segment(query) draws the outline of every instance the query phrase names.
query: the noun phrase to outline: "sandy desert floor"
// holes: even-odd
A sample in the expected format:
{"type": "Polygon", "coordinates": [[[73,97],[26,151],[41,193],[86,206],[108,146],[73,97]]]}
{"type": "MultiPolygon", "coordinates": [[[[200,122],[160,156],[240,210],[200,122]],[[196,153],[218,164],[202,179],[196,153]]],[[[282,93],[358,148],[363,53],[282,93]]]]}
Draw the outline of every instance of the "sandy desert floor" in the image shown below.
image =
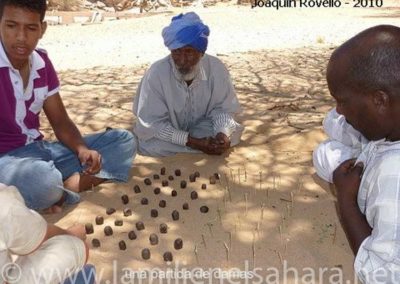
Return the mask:
{"type": "MultiPolygon", "coordinates": [[[[221,282],[215,279],[203,283],[354,283],[353,268],[353,256],[336,214],[334,193],[329,185],[318,178],[312,166],[312,151],[325,137],[321,125],[325,113],[335,105],[326,87],[325,70],[331,51],[345,40],[365,28],[379,24],[400,24],[400,4],[396,1],[383,0],[384,8],[355,8],[345,4],[340,8],[288,8],[278,10],[226,4],[196,10],[211,29],[209,53],[217,56],[228,66],[243,110],[238,119],[245,127],[241,144],[225,155],[216,157],[199,154],[159,158],[137,156],[132,167],[132,176],[128,184],[105,184],[82,194],[82,203],[66,208],[64,213],[45,217],[63,227],[78,223],[93,223],[95,232],[87,237],[89,244],[94,237],[101,240],[101,248],[91,248],[89,261],[96,265],[100,283],[150,283],[149,279],[139,281],[128,276],[129,272],[144,269],[158,268],[164,271],[169,268],[220,268],[226,271],[233,268],[256,273],[254,279],[238,279],[234,282],[221,282]],[[199,170],[200,178],[185,189],[179,189],[180,181],[199,170]],[[162,181],[176,169],[181,169],[183,175],[170,182],[168,187],[160,187],[162,181]],[[151,232],[159,235],[159,245],[151,246],[148,239],[151,232]],[[209,185],[208,177],[218,172],[222,178],[214,185],[209,185]],[[175,251],[173,243],[176,238],[183,238],[183,249],[175,251]],[[103,230],[106,224],[113,227],[114,235],[105,238],[103,230]],[[142,260],[141,252],[144,247],[151,249],[150,260],[142,260]],[[159,174],[161,167],[166,167],[167,175],[158,180],[153,179],[153,174],[159,174]],[[173,252],[173,263],[163,262],[163,255],[167,251],[173,252]],[[104,225],[95,225],[94,221],[97,214],[105,217],[104,225]],[[162,223],[168,224],[168,234],[160,234],[158,227],[162,223]],[[170,216],[173,210],[180,211],[180,219],[174,222],[170,216]],[[145,222],[145,230],[137,231],[134,224],[139,221],[145,222]],[[126,207],[133,209],[133,216],[124,217],[122,211],[126,207]],[[137,233],[137,240],[129,240],[127,235],[132,229],[137,233]],[[127,250],[119,251],[118,242],[125,239],[127,250]],[[143,179],[149,176],[154,181],[151,186],[144,186],[143,179]],[[122,204],[121,197],[125,193],[131,199],[127,205],[122,204]],[[195,189],[198,193],[199,199],[191,200],[189,193],[195,189]],[[157,209],[160,214],[156,219],[150,216],[150,209],[157,209]],[[105,212],[110,206],[118,211],[109,217],[105,212]],[[200,213],[199,208],[205,204],[210,208],[208,213],[200,213]],[[124,222],[123,227],[115,227],[113,222],[121,218],[124,222]],[[149,205],[141,205],[140,201],[144,196],[149,199],[149,205]],[[155,195],[152,190],[159,185],[162,194],[155,195]],[[133,189],[134,185],[141,186],[141,193],[136,194],[133,189]],[[158,202],[163,199],[168,205],[161,209],[158,202]],[[181,210],[184,202],[189,202],[189,210],[181,210]],[[172,188],[178,191],[176,198],[171,196],[172,188]],[[202,182],[207,184],[207,190],[200,189],[202,182]]],[[[104,130],[106,126],[132,129],[135,119],[131,111],[133,98],[140,79],[151,62],[169,54],[162,42],[161,31],[173,14],[194,9],[173,9],[149,16],[83,26],[76,24],[61,26],[50,26],[41,43],[48,51],[60,74],[63,98],[71,116],[84,134],[104,130]]],[[[43,118],[43,129],[48,138],[55,138],[48,124],[43,118]]],[[[181,279],[174,283],[193,283],[181,279]]]]}

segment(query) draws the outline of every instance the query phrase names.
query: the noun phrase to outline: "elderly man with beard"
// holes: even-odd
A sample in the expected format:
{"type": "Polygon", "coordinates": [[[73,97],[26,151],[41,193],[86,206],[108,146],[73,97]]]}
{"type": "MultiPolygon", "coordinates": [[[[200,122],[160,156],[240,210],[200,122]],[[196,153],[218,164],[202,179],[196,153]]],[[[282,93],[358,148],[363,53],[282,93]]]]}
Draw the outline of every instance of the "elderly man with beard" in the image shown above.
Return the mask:
{"type": "Polygon", "coordinates": [[[243,127],[235,121],[233,117],[240,109],[239,103],[234,90],[229,73],[223,63],[215,57],[205,54],[208,43],[209,29],[193,11],[173,17],[170,25],[163,29],[162,35],[165,44],[171,52],[168,56],[154,63],[145,74],[138,88],[134,103],[133,110],[138,119],[134,128],[139,144],[138,150],[140,154],[150,156],[167,156],[182,152],[201,152],[213,155],[219,155],[225,152],[231,147],[239,143],[243,127]]]}

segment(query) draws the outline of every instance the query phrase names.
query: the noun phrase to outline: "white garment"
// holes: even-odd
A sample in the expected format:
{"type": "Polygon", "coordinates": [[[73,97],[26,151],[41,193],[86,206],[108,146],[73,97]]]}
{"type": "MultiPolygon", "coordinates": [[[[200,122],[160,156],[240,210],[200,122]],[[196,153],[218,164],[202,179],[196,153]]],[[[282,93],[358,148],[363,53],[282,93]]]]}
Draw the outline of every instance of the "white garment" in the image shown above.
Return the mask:
{"type": "Polygon", "coordinates": [[[212,122],[212,130],[214,137],[219,131],[231,137],[234,132],[241,132],[244,128],[233,120],[233,115],[241,110],[228,71],[222,62],[215,57],[205,54],[199,62],[199,72],[189,87],[176,70],[170,55],[153,64],[144,76],[138,88],[132,112],[137,116],[137,120],[134,131],[138,139],[140,150],[146,142],[154,138],[174,144],[185,146],[190,130],[200,122],[209,118],[212,122]]]}
{"type": "Polygon", "coordinates": [[[67,235],[61,235],[53,237],[42,243],[47,231],[47,222],[36,212],[27,208],[22,197],[15,186],[7,186],[0,183],[0,229],[0,283],[7,281],[11,283],[31,284],[36,283],[46,284],[59,283],[72,273],[82,268],[86,260],[86,249],[84,243],[79,239],[75,237],[67,235]],[[13,263],[12,256],[18,256],[17,260],[13,263]]]}
{"type": "Polygon", "coordinates": [[[347,123],[343,115],[339,115],[334,107],[326,116],[323,122],[323,127],[329,138],[320,144],[313,152],[313,164],[317,174],[320,177],[326,181],[332,183],[332,175],[334,170],[344,161],[353,158],[357,158],[361,152],[363,147],[369,142],[361,133],[354,129],[351,125],[347,123]]]}
{"type": "Polygon", "coordinates": [[[362,283],[400,283],[400,142],[389,142],[382,140],[378,141],[371,141],[365,146],[357,161],[362,161],[365,167],[358,195],[358,203],[360,210],[366,217],[367,221],[372,229],[371,235],[364,240],[360,247],[356,256],[354,267],[357,274],[362,283]]]}

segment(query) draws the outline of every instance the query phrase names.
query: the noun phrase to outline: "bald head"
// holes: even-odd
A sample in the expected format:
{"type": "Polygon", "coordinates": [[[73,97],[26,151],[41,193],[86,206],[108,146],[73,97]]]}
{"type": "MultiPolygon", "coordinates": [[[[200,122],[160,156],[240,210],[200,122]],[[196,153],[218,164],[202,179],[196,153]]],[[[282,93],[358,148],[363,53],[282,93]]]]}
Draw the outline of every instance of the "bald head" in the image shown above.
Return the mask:
{"type": "Polygon", "coordinates": [[[364,92],[384,91],[390,95],[395,95],[400,97],[400,28],[394,26],[383,25],[370,28],[358,34],[347,41],[334,51],[329,62],[328,69],[328,84],[343,84],[347,87],[364,92]],[[332,76],[332,73],[341,74],[340,79],[333,81],[333,78],[338,76],[332,76]]]}

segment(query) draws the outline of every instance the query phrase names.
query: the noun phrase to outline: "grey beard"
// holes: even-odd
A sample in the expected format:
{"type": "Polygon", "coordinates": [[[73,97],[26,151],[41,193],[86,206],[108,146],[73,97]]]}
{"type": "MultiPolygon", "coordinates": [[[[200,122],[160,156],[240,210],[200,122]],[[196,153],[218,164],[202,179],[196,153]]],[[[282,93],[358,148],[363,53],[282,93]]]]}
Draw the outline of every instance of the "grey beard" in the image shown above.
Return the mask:
{"type": "Polygon", "coordinates": [[[192,69],[192,71],[186,74],[182,74],[179,70],[175,64],[175,67],[183,80],[186,81],[192,81],[196,77],[200,70],[200,63],[199,61],[192,69]]]}

